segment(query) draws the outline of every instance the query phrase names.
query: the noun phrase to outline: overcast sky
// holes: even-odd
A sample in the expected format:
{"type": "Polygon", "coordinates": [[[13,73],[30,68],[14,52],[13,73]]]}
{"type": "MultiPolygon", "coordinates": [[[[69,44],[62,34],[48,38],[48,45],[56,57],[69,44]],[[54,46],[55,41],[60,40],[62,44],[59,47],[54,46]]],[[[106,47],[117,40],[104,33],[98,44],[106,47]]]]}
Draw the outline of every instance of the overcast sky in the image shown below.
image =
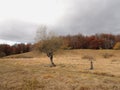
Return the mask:
{"type": "Polygon", "coordinates": [[[1,42],[5,43],[6,42],[2,40],[7,40],[17,42],[34,42],[35,34],[38,27],[42,24],[46,25],[48,26],[48,30],[52,30],[58,33],[59,34],[75,34],[79,33],[86,34],[105,33],[107,33],[120,34],[120,0],[0,0],[0,44],[1,42]]]}

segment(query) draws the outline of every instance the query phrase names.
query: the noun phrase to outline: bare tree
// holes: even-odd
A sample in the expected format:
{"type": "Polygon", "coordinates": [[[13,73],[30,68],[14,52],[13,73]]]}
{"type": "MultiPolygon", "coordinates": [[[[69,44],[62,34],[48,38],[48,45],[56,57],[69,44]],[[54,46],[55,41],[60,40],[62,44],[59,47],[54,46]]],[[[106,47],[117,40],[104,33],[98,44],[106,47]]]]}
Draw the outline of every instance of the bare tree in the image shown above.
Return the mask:
{"type": "Polygon", "coordinates": [[[82,57],[82,59],[86,59],[90,61],[90,70],[93,70],[94,68],[93,60],[94,62],[95,60],[96,59],[92,56],[91,56],[86,55],[82,57]]]}
{"type": "Polygon", "coordinates": [[[47,27],[45,25],[41,25],[37,30],[35,39],[37,43],[38,42],[42,40],[46,40],[47,38],[47,27]]]}
{"type": "Polygon", "coordinates": [[[93,62],[95,60],[94,57],[90,56],[89,58],[90,64],[90,70],[93,70],[94,69],[93,62]]]}
{"type": "Polygon", "coordinates": [[[37,36],[36,37],[39,44],[38,49],[40,51],[46,54],[50,59],[51,65],[52,67],[56,66],[53,61],[53,58],[54,52],[58,50],[58,48],[59,50],[62,44],[62,40],[58,37],[54,35],[50,34],[47,32],[47,28],[44,26],[43,26],[39,28],[37,32],[37,36]]]}

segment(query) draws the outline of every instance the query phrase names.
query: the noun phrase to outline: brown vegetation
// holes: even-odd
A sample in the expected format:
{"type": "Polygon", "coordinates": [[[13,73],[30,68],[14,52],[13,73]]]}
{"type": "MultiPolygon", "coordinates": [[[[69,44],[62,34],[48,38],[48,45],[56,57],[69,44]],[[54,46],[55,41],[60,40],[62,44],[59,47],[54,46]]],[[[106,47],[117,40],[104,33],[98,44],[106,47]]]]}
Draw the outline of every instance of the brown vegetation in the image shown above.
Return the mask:
{"type": "Polygon", "coordinates": [[[62,37],[64,41],[64,42],[67,46],[68,48],[73,49],[113,49],[114,45],[119,42],[120,42],[120,35],[116,35],[101,33],[103,34],[98,34],[87,36],[81,34],[73,35],[64,36],[62,37]]]}
{"type": "Polygon", "coordinates": [[[113,48],[113,49],[118,50],[120,50],[120,42],[117,42],[113,48]]]}
{"type": "Polygon", "coordinates": [[[31,46],[33,45],[29,44],[26,44],[22,43],[20,44],[16,44],[11,46],[7,44],[0,44],[0,57],[2,57],[10,55],[23,53],[28,52],[31,50],[31,46]]]}

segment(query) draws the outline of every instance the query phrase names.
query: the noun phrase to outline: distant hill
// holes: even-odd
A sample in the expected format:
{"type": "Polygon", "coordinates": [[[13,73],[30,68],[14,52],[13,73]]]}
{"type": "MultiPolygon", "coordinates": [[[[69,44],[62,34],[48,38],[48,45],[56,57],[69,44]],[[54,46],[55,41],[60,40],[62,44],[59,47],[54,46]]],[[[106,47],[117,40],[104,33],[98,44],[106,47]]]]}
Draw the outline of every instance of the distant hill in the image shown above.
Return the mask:
{"type": "MultiPolygon", "coordinates": [[[[85,56],[90,55],[88,56],[102,57],[103,55],[103,58],[105,54],[113,55],[118,56],[119,56],[120,52],[120,50],[108,50],[110,49],[106,50],[99,50],[85,49],[76,49],[72,50],[61,50],[55,53],[54,56],[55,57],[69,57],[73,56],[71,57],[82,56],[80,57],[85,56]]],[[[32,51],[30,52],[19,54],[12,55],[4,57],[5,58],[35,58],[44,57],[48,57],[43,53],[41,53],[37,51],[32,51]]]]}

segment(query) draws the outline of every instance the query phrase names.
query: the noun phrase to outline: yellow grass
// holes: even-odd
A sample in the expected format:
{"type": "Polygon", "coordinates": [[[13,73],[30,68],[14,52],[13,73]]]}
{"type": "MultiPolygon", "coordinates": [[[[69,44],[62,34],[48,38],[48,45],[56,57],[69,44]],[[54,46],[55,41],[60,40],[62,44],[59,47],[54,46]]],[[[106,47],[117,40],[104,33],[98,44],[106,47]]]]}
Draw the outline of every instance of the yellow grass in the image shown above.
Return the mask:
{"type": "Polygon", "coordinates": [[[62,51],[58,52],[55,54],[54,61],[57,66],[55,67],[49,67],[49,59],[46,55],[33,52],[28,53],[19,55],[9,56],[9,58],[0,59],[0,90],[120,90],[120,51],[118,50],[69,50],[65,50],[67,51],[62,51]],[[82,58],[87,55],[91,56],[95,58],[94,65],[94,70],[90,70],[90,61],[86,59],[82,58]],[[107,54],[108,55],[113,55],[111,56],[106,58],[103,56],[107,54]],[[27,56],[28,57],[23,57],[23,56],[27,56]],[[29,57],[31,58],[26,58],[29,57]]]}

